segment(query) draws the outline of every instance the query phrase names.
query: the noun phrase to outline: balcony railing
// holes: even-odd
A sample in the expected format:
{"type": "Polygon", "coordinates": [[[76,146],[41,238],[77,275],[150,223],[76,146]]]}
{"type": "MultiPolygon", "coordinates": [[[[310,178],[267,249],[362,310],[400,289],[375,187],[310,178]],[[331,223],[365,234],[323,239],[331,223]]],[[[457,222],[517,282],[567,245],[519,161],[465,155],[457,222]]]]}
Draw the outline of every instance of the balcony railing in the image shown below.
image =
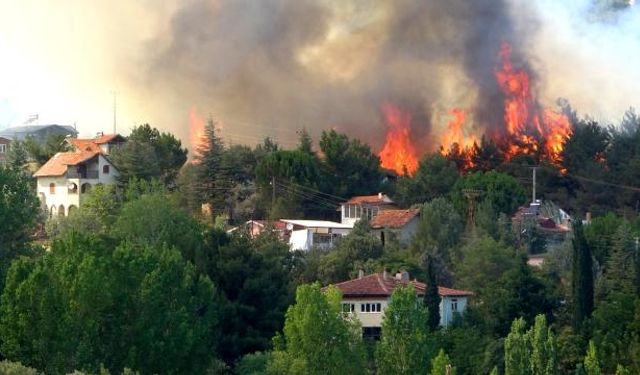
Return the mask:
{"type": "Polygon", "coordinates": [[[88,171],[80,172],[73,170],[69,169],[67,172],[67,178],[91,179],[98,179],[98,171],[88,171]]]}

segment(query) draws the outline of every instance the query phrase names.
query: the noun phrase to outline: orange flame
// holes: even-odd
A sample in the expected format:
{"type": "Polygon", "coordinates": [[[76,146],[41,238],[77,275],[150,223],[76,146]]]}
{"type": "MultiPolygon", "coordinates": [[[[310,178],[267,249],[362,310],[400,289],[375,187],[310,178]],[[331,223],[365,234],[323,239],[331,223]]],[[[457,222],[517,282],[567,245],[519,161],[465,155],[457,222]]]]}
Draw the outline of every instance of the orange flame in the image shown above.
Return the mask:
{"type": "Polygon", "coordinates": [[[411,134],[411,114],[403,112],[396,107],[390,104],[384,104],[382,108],[388,128],[385,144],[379,154],[381,161],[381,166],[395,171],[399,174],[409,173],[413,174],[417,168],[418,163],[415,149],[410,140],[411,134]]]}
{"type": "Polygon", "coordinates": [[[511,59],[511,46],[507,43],[503,43],[500,50],[499,55],[501,62],[501,69],[496,71],[496,80],[505,96],[504,109],[504,118],[506,126],[507,140],[508,145],[505,150],[507,161],[517,154],[536,154],[542,149],[545,155],[552,163],[559,164],[561,160],[560,155],[567,139],[571,134],[570,120],[563,114],[547,109],[541,111],[537,110],[530,86],[529,76],[526,71],[514,69],[511,59]],[[539,142],[544,142],[541,147],[539,142]]]}
{"type": "Polygon", "coordinates": [[[189,114],[189,138],[190,142],[191,154],[193,155],[197,150],[203,143],[203,138],[205,134],[205,121],[198,115],[196,107],[191,107],[189,114]]]}

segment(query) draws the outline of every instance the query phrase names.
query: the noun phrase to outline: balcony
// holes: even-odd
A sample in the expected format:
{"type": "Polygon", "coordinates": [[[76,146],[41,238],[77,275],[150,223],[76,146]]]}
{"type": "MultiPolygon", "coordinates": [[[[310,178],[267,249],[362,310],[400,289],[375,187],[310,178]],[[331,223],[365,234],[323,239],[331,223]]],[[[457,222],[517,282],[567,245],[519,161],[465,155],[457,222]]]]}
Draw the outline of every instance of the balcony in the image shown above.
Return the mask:
{"type": "Polygon", "coordinates": [[[98,179],[98,171],[80,171],[69,169],[68,168],[67,174],[67,178],[91,179],[98,179]]]}

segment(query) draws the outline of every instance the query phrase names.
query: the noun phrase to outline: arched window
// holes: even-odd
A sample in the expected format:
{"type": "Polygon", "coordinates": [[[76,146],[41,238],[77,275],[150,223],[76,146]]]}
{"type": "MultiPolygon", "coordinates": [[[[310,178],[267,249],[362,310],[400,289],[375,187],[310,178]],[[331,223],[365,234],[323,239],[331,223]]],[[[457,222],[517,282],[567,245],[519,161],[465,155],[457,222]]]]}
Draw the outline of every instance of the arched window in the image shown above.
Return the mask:
{"type": "Polygon", "coordinates": [[[49,186],[49,190],[50,194],[55,194],[55,183],[50,183],[49,186]]]}
{"type": "Polygon", "coordinates": [[[110,170],[109,165],[104,165],[102,169],[102,173],[105,174],[109,174],[110,170]]]}
{"type": "Polygon", "coordinates": [[[60,205],[58,209],[58,215],[62,217],[63,216],[65,216],[65,209],[64,205],[60,205]]]}
{"type": "Polygon", "coordinates": [[[49,217],[51,218],[57,215],[57,207],[54,205],[52,205],[49,213],[50,213],[49,217]]]}
{"type": "Polygon", "coordinates": [[[68,208],[67,216],[71,216],[72,212],[73,212],[78,208],[74,205],[70,205],[68,208]]]}

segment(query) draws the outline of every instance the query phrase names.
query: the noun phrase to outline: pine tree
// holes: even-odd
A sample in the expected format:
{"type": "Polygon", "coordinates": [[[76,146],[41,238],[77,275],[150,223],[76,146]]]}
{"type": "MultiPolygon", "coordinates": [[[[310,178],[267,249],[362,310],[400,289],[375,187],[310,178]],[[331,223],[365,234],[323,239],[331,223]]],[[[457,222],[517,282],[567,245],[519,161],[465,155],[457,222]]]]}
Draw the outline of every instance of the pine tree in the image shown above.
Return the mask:
{"type": "Polygon", "coordinates": [[[597,352],[595,344],[592,340],[590,340],[586,356],[584,359],[584,370],[587,375],[601,375],[600,365],[597,356],[597,352]]]}
{"type": "Polygon", "coordinates": [[[205,128],[205,133],[196,151],[195,162],[198,167],[198,189],[201,200],[205,203],[210,204],[213,211],[216,215],[222,212],[226,206],[226,199],[230,189],[228,189],[229,181],[227,177],[229,171],[225,168],[223,155],[225,151],[223,140],[218,136],[213,120],[209,120],[205,128]]]}
{"type": "Polygon", "coordinates": [[[311,155],[315,155],[312,146],[313,143],[311,138],[309,134],[306,129],[307,128],[304,128],[298,132],[299,136],[298,145],[297,149],[300,151],[304,152],[311,155]]]}
{"type": "Polygon", "coordinates": [[[590,316],[594,308],[594,291],[593,262],[590,248],[585,238],[581,221],[577,220],[573,223],[574,230],[573,247],[572,282],[573,312],[573,323],[575,328],[580,328],[584,320],[590,316]]]}
{"type": "Polygon", "coordinates": [[[635,261],[635,245],[633,235],[629,223],[623,223],[619,228],[615,235],[615,239],[611,251],[610,255],[606,262],[605,273],[607,292],[619,292],[632,294],[636,292],[634,284],[636,279],[635,261]]]}
{"type": "Polygon", "coordinates": [[[19,171],[25,170],[28,162],[29,157],[27,149],[22,141],[14,140],[9,146],[6,155],[6,162],[8,166],[14,170],[19,171]]]}
{"type": "Polygon", "coordinates": [[[455,375],[456,372],[454,366],[453,368],[448,355],[441,348],[438,354],[432,361],[431,370],[430,375],[455,375]]]}
{"type": "Polygon", "coordinates": [[[428,318],[427,322],[428,328],[432,331],[436,330],[439,326],[440,322],[440,305],[441,299],[439,295],[438,290],[436,274],[433,263],[434,263],[433,258],[429,255],[427,255],[426,264],[426,280],[425,278],[426,286],[423,301],[428,313],[428,318]]]}

